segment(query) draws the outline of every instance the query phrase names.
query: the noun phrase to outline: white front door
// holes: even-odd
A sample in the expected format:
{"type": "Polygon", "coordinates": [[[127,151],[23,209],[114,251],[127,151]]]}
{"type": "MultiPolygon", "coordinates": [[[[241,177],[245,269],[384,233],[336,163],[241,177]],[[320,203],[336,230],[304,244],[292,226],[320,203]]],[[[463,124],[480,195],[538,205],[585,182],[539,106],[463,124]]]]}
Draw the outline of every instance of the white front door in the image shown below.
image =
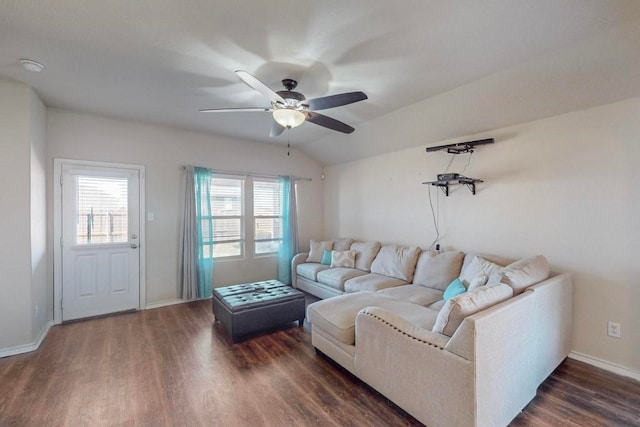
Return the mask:
{"type": "Polygon", "coordinates": [[[62,230],[61,234],[62,258],[62,300],[61,305],[63,321],[140,308],[140,286],[140,169],[135,169],[86,166],[63,164],[61,170],[62,230]]]}

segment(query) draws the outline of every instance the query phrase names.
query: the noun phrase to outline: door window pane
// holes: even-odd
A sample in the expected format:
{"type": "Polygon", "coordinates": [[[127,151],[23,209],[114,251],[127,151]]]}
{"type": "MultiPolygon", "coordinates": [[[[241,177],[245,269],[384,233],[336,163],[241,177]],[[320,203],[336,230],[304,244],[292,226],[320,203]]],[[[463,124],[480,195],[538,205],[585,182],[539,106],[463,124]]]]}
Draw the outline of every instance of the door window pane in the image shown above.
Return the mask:
{"type": "Polygon", "coordinates": [[[115,243],[128,242],[128,178],[121,178],[99,177],[77,175],[76,180],[76,221],[75,244],[86,244],[115,243]]]}

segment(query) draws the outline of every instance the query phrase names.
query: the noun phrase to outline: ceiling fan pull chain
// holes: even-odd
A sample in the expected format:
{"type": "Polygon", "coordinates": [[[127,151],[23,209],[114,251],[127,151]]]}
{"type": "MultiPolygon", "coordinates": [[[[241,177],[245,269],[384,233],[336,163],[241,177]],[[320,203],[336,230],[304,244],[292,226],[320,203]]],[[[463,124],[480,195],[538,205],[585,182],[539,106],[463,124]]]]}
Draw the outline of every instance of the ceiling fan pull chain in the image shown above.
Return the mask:
{"type": "Polygon", "coordinates": [[[287,147],[288,151],[287,152],[287,156],[290,156],[290,129],[292,128],[287,128],[287,140],[288,138],[287,147]]]}

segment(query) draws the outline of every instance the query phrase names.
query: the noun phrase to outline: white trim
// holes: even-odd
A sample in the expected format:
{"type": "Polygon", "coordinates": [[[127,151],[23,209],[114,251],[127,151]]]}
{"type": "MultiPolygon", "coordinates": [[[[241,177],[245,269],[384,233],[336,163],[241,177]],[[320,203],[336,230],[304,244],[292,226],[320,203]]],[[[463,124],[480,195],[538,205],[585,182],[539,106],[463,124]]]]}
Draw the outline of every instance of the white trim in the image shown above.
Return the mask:
{"type": "Polygon", "coordinates": [[[0,358],[21,354],[31,352],[37,350],[47,335],[49,330],[53,325],[53,321],[47,321],[43,326],[43,327],[34,341],[28,344],[12,347],[0,350],[0,358]]]}
{"type": "Polygon", "coordinates": [[[139,268],[139,297],[138,310],[146,306],[146,208],[145,201],[146,197],[145,190],[146,186],[145,179],[146,174],[144,165],[91,161],[71,159],[54,158],[53,191],[53,220],[54,238],[53,242],[54,262],[54,317],[53,324],[60,324],[62,320],[62,312],[60,303],[62,296],[62,252],[60,246],[60,242],[62,238],[62,203],[61,178],[63,165],[98,167],[109,168],[132,169],[139,171],[139,268]]]}
{"type": "Polygon", "coordinates": [[[632,370],[628,368],[615,364],[611,362],[578,352],[572,351],[568,357],[591,365],[613,373],[619,375],[632,378],[640,382],[640,372],[632,370]]]}
{"type": "Polygon", "coordinates": [[[212,298],[210,297],[208,298],[197,299],[191,300],[177,299],[164,301],[153,303],[147,304],[145,308],[145,310],[154,309],[169,306],[185,303],[193,302],[196,301],[209,300],[212,298]]]}
{"type": "Polygon", "coordinates": [[[188,300],[178,299],[174,299],[176,300],[171,300],[152,303],[146,304],[145,309],[146,310],[159,308],[174,305],[183,303],[188,302],[188,300]]]}

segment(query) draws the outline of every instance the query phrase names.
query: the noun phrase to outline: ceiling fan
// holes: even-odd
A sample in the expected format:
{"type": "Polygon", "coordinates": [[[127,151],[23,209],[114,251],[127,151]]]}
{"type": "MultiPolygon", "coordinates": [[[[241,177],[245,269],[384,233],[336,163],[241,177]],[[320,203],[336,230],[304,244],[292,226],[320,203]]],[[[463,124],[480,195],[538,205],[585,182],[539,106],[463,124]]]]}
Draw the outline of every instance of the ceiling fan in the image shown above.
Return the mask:
{"type": "Polygon", "coordinates": [[[282,83],[286,90],[275,92],[254,76],[245,71],[237,70],[236,74],[249,86],[270,99],[271,107],[228,108],[220,109],[208,109],[198,110],[202,112],[271,112],[275,120],[270,133],[271,138],[281,134],[285,129],[299,126],[306,121],[334,130],[348,134],[354,132],[354,128],[342,122],[325,115],[315,112],[317,111],[341,106],[368,99],[367,95],[360,91],[344,93],[310,99],[306,99],[301,93],[294,91],[297,85],[297,81],[292,79],[283,79],[282,83]]]}

